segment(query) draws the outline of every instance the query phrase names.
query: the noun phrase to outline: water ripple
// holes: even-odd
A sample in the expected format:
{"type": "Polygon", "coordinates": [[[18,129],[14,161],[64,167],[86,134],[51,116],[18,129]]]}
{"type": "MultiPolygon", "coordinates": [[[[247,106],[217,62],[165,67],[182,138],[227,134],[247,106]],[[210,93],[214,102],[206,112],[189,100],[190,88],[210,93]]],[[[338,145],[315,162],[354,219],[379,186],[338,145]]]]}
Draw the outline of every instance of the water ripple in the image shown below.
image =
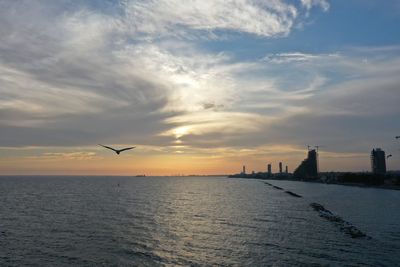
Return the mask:
{"type": "Polygon", "coordinates": [[[173,177],[0,177],[0,265],[5,266],[232,266],[323,266],[328,265],[341,266],[345,265],[360,266],[394,266],[399,262],[400,248],[400,210],[395,210],[383,215],[379,206],[357,204],[368,203],[370,199],[383,203],[400,203],[398,194],[385,194],[380,191],[360,191],[356,188],[347,189],[357,193],[357,201],[341,187],[328,188],[312,184],[305,185],[292,182],[268,182],[269,187],[256,180],[195,177],[187,178],[173,177]],[[317,216],[307,205],[312,202],[323,203],[342,216],[361,226],[374,236],[374,240],[355,240],[338,234],[335,226],[317,216]],[[284,193],[283,189],[303,196],[298,199],[284,193]],[[349,211],[353,205],[357,205],[357,209],[349,211]],[[382,214],[378,218],[373,214],[382,214]]]}

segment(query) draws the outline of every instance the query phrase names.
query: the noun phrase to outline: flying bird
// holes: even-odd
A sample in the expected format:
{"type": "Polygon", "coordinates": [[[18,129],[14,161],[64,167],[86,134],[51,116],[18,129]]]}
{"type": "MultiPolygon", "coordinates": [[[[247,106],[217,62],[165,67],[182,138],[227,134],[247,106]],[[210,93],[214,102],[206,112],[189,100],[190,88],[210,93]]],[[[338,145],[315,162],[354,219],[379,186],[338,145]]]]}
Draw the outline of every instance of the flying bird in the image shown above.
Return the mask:
{"type": "Polygon", "coordinates": [[[387,159],[390,157],[392,157],[392,154],[388,154],[390,155],[387,155],[387,159]]]}
{"type": "Polygon", "coordinates": [[[400,136],[397,136],[394,138],[399,139],[400,137],[400,136]]]}
{"type": "Polygon", "coordinates": [[[112,150],[119,155],[120,153],[127,150],[133,149],[136,147],[129,147],[121,149],[115,149],[111,147],[100,144],[99,145],[101,146],[108,149],[112,150]]]}

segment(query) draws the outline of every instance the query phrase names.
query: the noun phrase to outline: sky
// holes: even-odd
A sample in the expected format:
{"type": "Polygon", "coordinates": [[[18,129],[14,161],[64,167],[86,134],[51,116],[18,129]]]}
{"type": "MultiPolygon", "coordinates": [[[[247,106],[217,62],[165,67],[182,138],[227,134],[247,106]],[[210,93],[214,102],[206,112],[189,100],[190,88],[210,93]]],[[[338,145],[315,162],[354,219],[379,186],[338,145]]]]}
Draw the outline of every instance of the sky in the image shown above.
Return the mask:
{"type": "Polygon", "coordinates": [[[265,171],[268,163],[272,163],[275,172],[281,160],[292,172],[306,156],[307,146],[320,146],[320,170],[325,171],[362,171],[370,169],[369,154],[376,146],[393,155],[388,161],[388,169],[400,169],[400,141],[393,138],[400,133],[400,0],[185,0],[89,0],[83,1],[61,0],[0,0],[0,174],[152,175],[226,174],[239,172],[244,164],[249,171],[265,171]],[[135,145],[135,149],[118,155],[97,145],[121,147],[135,145]]]}

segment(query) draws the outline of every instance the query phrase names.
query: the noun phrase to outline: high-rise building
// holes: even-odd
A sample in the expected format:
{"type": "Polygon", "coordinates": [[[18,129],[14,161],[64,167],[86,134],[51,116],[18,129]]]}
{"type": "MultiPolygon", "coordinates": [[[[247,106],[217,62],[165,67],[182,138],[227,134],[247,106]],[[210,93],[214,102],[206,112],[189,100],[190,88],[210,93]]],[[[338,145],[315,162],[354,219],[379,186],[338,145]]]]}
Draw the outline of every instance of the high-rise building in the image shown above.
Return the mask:
{"type": "Polygon", "coordinates": [[[243,169],[242,174],[246,174],[246,169],[245,165],[243,165],[243,169]]]}
{"type": "Polygon", "coordinates": [[[270,164],[268,164],[267,169],[268,175],[271,176],[272,174],[272,165],[270,164]]]}
{"type": "Polygon", "coordinates": [[[311,175],[317,177],[318,175],[319,170],[318,167],[318,154],[316,150],[315,149],[308,151],[308,158],[307,158],[309,162],[309,171],[311,175]]]}
{"type": "Polygon", "coordinates": [[[298,166],[294,172],[294,176],[297,178],[305,180],[310,180],[318,178],[318,155],[317,150],[313,149],[308,151],[308,154],[306,159],[298,166]]]}
{"type": "Polygon", "coordinates": [[[286,165],[285,169],[285,173],[288,174],[288,166],[286,165]]]}
{"type": "Polygon", "coordinates": [[[282,173],[283,171],[282,166],[282,162],[279,162],[279,173],[282,173]]]}
{"type": "Polygon", "coordinates": [[[385,152],[379,148],[378,148],[371,150],[371,168],[373,173],[376,174],[385,174],[386,172],[386,161],[385,152]]]}

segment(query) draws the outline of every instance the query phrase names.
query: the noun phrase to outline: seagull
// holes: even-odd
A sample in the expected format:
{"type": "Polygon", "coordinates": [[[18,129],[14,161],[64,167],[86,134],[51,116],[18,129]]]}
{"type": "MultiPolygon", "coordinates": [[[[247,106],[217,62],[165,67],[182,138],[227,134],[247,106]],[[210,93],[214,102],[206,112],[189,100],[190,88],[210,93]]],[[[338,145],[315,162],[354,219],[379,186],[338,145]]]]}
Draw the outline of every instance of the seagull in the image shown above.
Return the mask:
{"type": "Polygon", "coordinates": [[[100,144],[99,145],[101,146],[108,149],[112,150],[118,154],[118,156],[121,152],[132,149],[136,148],[134,147],[129,147],[121,149],[115,149],[111,147],[100,144]]]}
{"type": "Polygon", "coordinates": [[[390,153],[387,157],[388,160],[389,157],[393,157],[392,156],[390,153]]]}
{"type": "Polygon", "coordinates": [[[397,136],[394,138],[399,139],[400,139],[400,136],[397,136]]]}

